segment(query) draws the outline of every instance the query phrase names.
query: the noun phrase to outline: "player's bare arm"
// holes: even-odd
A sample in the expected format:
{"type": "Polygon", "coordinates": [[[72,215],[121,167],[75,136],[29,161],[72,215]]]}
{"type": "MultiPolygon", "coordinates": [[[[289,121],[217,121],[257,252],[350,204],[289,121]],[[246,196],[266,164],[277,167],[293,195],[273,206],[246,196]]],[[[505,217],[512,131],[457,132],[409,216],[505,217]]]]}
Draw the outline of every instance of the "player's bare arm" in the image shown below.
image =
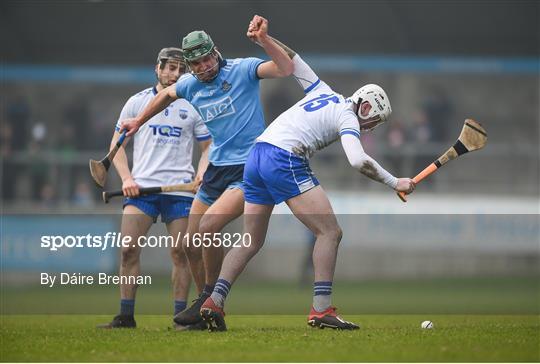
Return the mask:
{"type": "Polygon", "coordinates": [[[141,126],[151,118],[163,110],[173,102],[179,98],[176,93],[176,87],[174,83],[173,85],[169,86],[158,92],[146,107],[137,117],[123,120],[121,123],[120,132],[127,129],[127,136],[131,136],[135,134],[141,126]]]}
{"type": "Polygon", "coordinates": [[[275,38],[273,37],[269,37],[276,43],[286,52],[289,57],[289,58],[293,59],[297,54],[294,50],[289,47],[275,38]]]}
{"type": "Polygon", "coordinates": [[[199,142],[199,147],[201,151],[201,157],[200,157],[195,178],[196,186],[197,184],[197,190],[203,179],[203,176],[208,166],[209,162],[208,158],[209,152],[209,148],[211,144],[211,140],[207,140],[199,142]]]}
{"type": "MultiPolygon", "coordinates": [[[[113,160],[113,163],[122,181],[122,189],[124,196],[133,197],[137,197],[139,194],[139,187],[134,180],[132,176],[131,172],[129,168],[127,156],[124,147],[119,148],[115,157],[113,160]]],[[[120,132],[115,132],[112,138],[110,148],[112,149],[114,147],[120,136],[120,132]]]]}
{"type": "Polygon", "coordinates": [[[273,38],[268,35],[268,20],[260,16],[255,15],[249,25],[247,35],[252,41],[261,46],[272,60],[264,63],[259,66],[257,70],[257,76],[260,78],[280,78],[290,76],[294,70],[294,65],[290,57],[287,53],[273,38]]]}
{"type": "Polygon", "coordinates": [[[404,192],[408,195],[414,191],[415,185],[411,178],[396,178],[382,167],[371,157],[365,152],[359,139],[355,136],[348,134],[341,135],[341,141],[345,152],[352,167],[371,179],[386,185],[398,192],[404,192]]]}

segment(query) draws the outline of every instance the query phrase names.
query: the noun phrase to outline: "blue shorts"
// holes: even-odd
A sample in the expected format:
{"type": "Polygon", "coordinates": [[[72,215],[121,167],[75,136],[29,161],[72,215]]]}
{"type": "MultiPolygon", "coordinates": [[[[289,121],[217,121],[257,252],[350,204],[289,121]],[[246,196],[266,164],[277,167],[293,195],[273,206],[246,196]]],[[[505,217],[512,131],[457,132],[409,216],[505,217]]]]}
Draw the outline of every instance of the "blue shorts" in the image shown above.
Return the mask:
{"type": "Polygon", "coordinates": [[[161,215],[161,221],[165,223],[169,223],[176,219],[188,217],[193,200],[191,197],[172,195],[162,194],[152,194],[133,198],[125,197],[123,206],[132,205],[136,207],[146,214],[154,219],[154,224],[157,220],[157,216],[161,215]]]}
{"type": "Polygon", "coordinates": [[[202,184],[195,197],[208,206],[212,205],[221,195],[226,190],[235,188],[239,188],[243,190],[243,180],[244,164],[224,166],[215,166],[210,163],[203,177],[202,184]]]}
{"type": "Polygon", "coordinates": [[[318,181],[309,167],[308,160],[270,144],[261,142],[255,144],[249,155],[245,166],[244,175],[244,187],[245,201],[250,203],[268,205],[273,205],[278,204],[307,191],[319,185],[318,181]]]}

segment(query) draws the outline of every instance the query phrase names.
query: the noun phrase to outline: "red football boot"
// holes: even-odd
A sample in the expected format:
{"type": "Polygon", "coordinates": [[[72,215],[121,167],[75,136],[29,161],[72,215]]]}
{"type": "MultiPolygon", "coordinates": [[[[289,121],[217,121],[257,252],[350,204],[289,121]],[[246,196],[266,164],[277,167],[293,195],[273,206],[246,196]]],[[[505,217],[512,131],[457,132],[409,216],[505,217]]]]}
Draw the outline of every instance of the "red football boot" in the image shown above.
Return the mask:
{"type": "Polygon", "coordinates": [[[227,331],[226,325],[224,319],[225,314],[222,308],[218,307],[210,296],[205,301],[201,307],[200,312],[203,319],[206,323],[209,331],[227,331]]]}
{"type": "Polygon", "coordinates": [[[346,321],[342,319],[337,315],[335,307],[331,306],[329,308],[322,312],[315,311],[312,306],[308,319],[308,325],[319,328],[323,329],[327,327],[329,328],[341,330],[354,330],[359,329],[359,326],[351,322],[346,321]]]}

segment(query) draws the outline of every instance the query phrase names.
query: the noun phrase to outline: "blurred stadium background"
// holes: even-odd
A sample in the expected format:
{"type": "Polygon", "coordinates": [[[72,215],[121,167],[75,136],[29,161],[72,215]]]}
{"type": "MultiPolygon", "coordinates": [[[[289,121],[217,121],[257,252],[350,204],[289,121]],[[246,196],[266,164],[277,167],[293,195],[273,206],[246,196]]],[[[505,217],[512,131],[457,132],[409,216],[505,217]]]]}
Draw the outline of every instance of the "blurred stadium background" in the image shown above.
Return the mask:
{"type": "MultiPolygon", "coordinates": [[[[497,277],[505,282],[526,281],[526,307],[538,307],[540,248],[538,231],[539,195],[539,146],[540,6],[537,1],[293,1],[90,1],[6,1],[0,4],[0,37],[2,41],[1,102],[2,284],[4,289],[13,283],[35,285],[41,271],[117,271],[117,253],[77,250],[55,255],[39,247],[39,237],[44,231],[94,233],[118,229],[121,209],[120,200],[105,206],[88,173],[88,160],[105,155],[120,110],[130,95],[155,83],[154,60],[160,48],[179,45],[182,36],[195,28],[208,30],[225,57],[265,56],[245,36],[246,25],[255,13],[269,18],[271,34],[299,52],[334,90],[349,95],[361,85],[374,82],[383,86],[391,99],[394,112],[390,122],[362,138],[366,151],[397,176],[413,176],[450,146],[459,134],[464,118],[471,117],[483,123],[489,135],[488,147],[447,166],[420,185],[408,204],[402,204],[392,192],[358,174],[348,164],[338,142],[315,156],[311,166],[330,196],[345,233],[336,276],[343,281],[497,277]]],[[[247,281],[310,281],[309,254],[312,237],[288,216],[287,207],[279,206],[272,224],[266,246],[242,278],[247,281]]],[[[293,80],[261,81],[262,98],[268,123],[303,95],[293,80]]],[[[142,255],[144,271],[164,276],[171,270],[167,252],[162,249],[147,249],[142,255]]],[[[110,173],[107,189],[122,187],[115,172],[110,173]]],[[[18,301],[13,301],[6,312],[17,312],[18,301]]],[[[159,234],[164,230],[156,225],[152,233],[159,234]]]]}

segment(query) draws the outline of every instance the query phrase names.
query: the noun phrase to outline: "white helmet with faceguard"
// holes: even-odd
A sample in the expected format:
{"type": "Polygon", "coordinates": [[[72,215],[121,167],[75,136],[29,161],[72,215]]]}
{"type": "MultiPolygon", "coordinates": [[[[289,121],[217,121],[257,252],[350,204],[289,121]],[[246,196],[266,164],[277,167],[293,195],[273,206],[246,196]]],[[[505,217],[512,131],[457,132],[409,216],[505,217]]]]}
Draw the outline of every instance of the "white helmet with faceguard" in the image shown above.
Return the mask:
{"type": "Polygon", "coordinates": [[[369,131],[386,121],[387,121],[392,111],[389,99],[384,90],[379,86],[375,84],[368,84],[357,90],[349,99],[355,103],[355,110],[359,119],[360,129],[363,131],[369,131]]]}

